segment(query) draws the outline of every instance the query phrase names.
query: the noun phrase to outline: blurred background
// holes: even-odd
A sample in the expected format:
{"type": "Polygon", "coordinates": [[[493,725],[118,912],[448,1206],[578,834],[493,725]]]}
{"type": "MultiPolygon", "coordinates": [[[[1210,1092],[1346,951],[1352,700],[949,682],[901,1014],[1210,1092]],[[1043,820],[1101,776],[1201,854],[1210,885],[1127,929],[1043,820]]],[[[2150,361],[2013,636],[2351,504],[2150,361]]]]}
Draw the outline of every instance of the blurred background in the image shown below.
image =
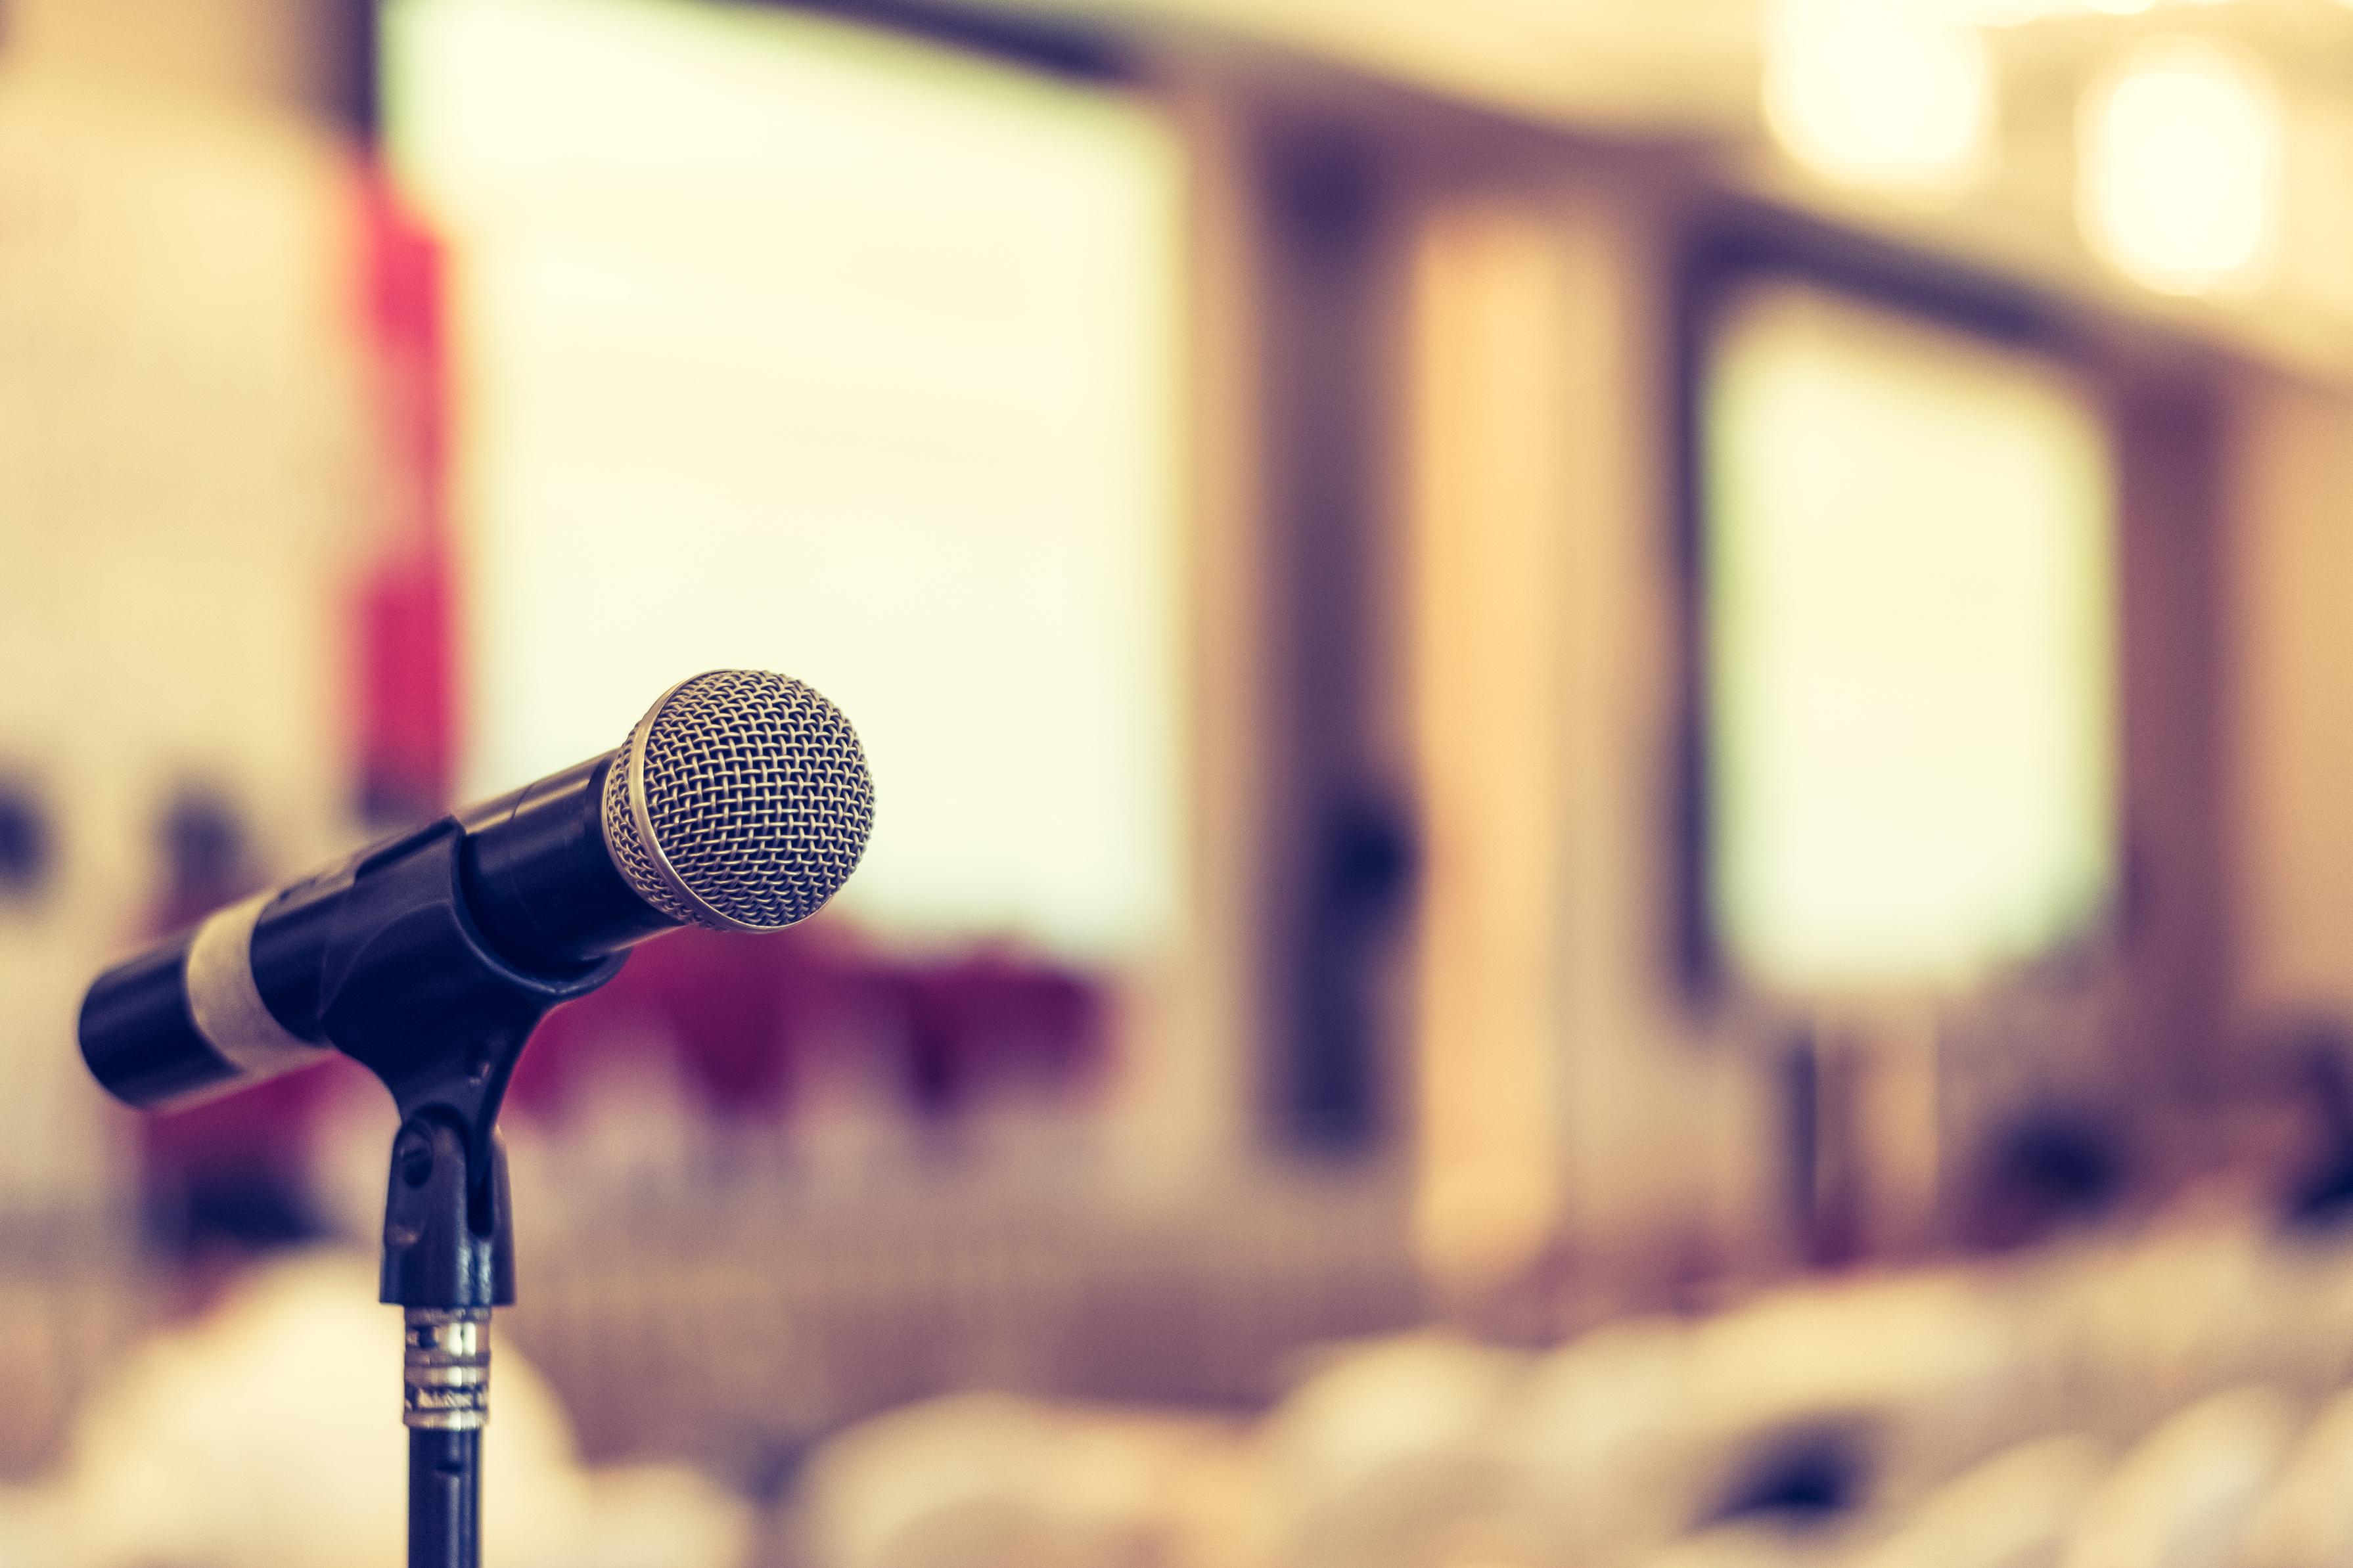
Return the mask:
{"type": "Polygon", "coordinates": [[[372,1278],[393,1110],[364,1072],[332,1064],[164,1119],[134,1119],[89,1081],[72,1041],[81,988],[112,957],[344,848],[608,749],[671,681],[721,665],[789,670],[843,704],[878,776],[878,826],[859,876],[822,916],[777,938],[678,935],[543,1028],[509,1100],[522,1301],[501,1316],[487,1507],[491,1562],[596,1568],[2040,1568],[2353,1565],[2353,4],[2208,0],[4,0],[0,42],[0,1563],[33,1568],[365,1568],[401,1561],[396,1321],[372,1278]]]}

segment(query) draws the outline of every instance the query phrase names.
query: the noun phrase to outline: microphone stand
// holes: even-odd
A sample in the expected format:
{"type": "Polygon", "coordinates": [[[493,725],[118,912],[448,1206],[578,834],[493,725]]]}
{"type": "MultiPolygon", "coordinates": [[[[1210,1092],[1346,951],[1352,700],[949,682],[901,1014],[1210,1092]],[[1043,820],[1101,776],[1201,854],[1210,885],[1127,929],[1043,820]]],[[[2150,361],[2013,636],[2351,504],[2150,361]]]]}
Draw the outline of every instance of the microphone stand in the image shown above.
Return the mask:
{"type": "Polygon", "coordinates": [[[490,1313],[515,1300],[512,1215],[504,1152],[493,1125],[515,1062],[538,1023],[553,1006],[597,988],[620,970],[623,954],[557,975],[519,970],[491,948],[467,910],[459,852],[462,838],[455,819],[444,819],[372,853],[353,882],[371,896],[345,900],[321,966],[322,1033],[385,1081],[403,1117],[390,1153],[379,1299],[405,1309],[404,1421],[409,1431],[407,1568],[480,1568],[480,1439],[489,1415],[490,1313]]]}

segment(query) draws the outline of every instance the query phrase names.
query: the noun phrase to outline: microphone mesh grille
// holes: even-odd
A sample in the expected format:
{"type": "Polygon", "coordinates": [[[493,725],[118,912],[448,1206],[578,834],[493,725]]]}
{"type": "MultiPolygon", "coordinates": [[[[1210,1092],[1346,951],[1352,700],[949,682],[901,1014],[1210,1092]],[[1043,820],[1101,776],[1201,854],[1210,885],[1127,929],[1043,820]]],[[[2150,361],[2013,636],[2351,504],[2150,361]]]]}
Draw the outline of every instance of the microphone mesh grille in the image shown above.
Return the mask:
{"type": "MultiPolygon", "coordinates": [[[[672,692],[643,735],[646,815],[662,858],[693,895],[731,920],[759,929],[781,929],[810,916],[845,882],[859,861],[873,822],[872,784],[861,747],[848,720],[827,699],[799,680],[763,671],[725,670],[697,677],[672,692]]],[[[719,925],[672,889],[640,840],[628,796],[634,732],[608,769],[602,803],[604,835],[623,877],[652,905],[682,922],[719,925]]]]}

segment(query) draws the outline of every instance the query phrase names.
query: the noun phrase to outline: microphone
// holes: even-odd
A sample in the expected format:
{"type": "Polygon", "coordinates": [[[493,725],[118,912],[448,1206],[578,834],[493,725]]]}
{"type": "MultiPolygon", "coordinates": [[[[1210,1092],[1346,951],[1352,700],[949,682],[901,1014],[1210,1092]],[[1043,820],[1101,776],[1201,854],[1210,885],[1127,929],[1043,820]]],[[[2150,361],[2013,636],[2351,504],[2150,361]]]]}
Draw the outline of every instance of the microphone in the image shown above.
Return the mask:
{"type": "Polygon", "coordinates": [[[618,748],[515,792],[364,849],[338,866],[229,907],[100,975],[85,996],[78,1033],[89,1068],[114,1097],[140,1109],[184,1103],[308,1064],[338,1047],[396,1082],[412,1047],[421,1058],[435,1041],[386,1039],[390,1023],[527,1032],[543,1009],[604,982],[634,943],[689,925],[744,931],[779,931],[814,914],[855,869],[873,824],[873,787],[860,741],[842,712],[804,682],[762,670],[719,670],[683,680],[655,702],[618,748]],[[474,1017],[485,984],[517,998],[512,1019],[474,1017]]]}

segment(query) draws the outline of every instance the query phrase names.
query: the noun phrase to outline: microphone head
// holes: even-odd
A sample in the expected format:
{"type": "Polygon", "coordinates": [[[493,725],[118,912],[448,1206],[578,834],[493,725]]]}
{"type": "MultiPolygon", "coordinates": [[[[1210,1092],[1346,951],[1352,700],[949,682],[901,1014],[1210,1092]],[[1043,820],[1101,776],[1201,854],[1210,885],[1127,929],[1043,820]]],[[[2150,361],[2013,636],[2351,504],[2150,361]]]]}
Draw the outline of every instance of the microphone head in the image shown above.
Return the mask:
{"type": "Polygon", "coordinates": [[[873,820],[873,786],[860,741],[844,715],[823,696],[796,679],[764,671],[720,669],[682,681],[652,706],[615,756],[603,787],[602,825],[607,848],[626,880],[651,905],[681,922],[724,930],[764,931],[782,929],[811,916],[849,878],[865,847],[873,820]]]}

